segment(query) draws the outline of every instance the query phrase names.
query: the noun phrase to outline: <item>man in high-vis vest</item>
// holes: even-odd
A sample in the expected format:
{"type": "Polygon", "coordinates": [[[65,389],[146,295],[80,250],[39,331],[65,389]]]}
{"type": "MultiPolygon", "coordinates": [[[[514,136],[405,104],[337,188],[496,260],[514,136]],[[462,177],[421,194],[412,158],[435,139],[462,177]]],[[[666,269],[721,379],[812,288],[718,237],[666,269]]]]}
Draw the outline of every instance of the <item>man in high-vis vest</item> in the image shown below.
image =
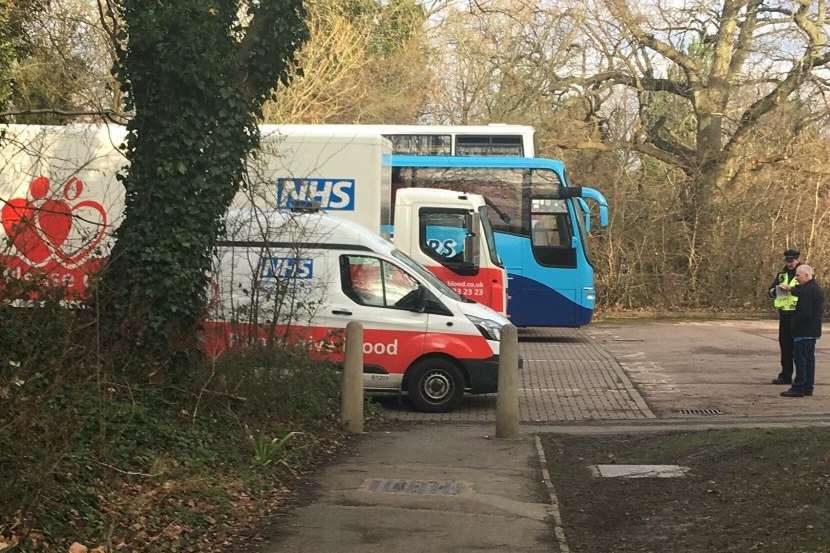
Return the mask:
{"type": "Polygon", "coordinates": [[[791,321],[796,308],[798,298],[789,292],[789,289],[798,285],[796,277],[796,270],[799,265],[799,252],[794,249],[787,249],[784,253],[785,265],[778,273],[769,288],[768,292],[774,306],[779,312],[779,330],[778,335],[779,339],[781,370],[779,374],[771,383],[776,384],[792,384],[794,367],[793,354],[793,336],[791,330],[791,321]]]}

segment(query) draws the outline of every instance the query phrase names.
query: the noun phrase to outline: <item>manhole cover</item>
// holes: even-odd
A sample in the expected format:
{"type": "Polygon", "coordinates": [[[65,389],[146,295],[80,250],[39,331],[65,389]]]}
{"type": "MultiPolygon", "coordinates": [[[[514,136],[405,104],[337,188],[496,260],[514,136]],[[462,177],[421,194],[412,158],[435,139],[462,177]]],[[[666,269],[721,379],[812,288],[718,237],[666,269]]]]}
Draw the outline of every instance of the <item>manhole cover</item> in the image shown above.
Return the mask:
{"type": "Polygon", "coordinates": [[[368,491],[382,493],[399,493],[414,494],[437,495],[458,495],[464,492],[467,488],[467,483],[459,481],[412,480],[396,479],[368,479],[364,481],[362,488],[368,491]]]}
{"type": "Polygon", "coordinates": [[[707,409],[680,409],[680,413],[686,415],[711,416],[709,415],[721,415],[723,414],[720,410],[712,408],[707,409]]]}

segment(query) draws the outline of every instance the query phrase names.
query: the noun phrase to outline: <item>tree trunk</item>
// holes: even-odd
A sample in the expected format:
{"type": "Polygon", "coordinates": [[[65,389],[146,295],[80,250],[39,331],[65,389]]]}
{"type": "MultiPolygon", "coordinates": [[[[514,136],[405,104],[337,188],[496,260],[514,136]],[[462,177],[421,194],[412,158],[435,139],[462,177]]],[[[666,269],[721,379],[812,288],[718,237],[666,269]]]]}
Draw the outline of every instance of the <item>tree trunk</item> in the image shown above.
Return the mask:
{"type": "Polygon", "coordinates": [[[257,117],[277,80],[286,76],[287,63],[306,36],[301,0],[268,0],[246,3],[243,10],[234,2],[207,5],[200,0],[182,0],[157,4],[150,11],[142,0],[121,0],[116,6],[128,40],[120,54],[117,69],[127,100],[127,108],[136,110],[129,124],[125,154],[131,165],[121,179],[126,191],[124,221],[116,232],[116,243],[101,281],[100,296],[115,348],[127,360],[151,358],[151,367],[169,365],[169,361],[193,350],[197,322],[204,316],[206,292],[213,248],[223,226],[223,217],[239,187],[249,153],[258,145],[257,117]],[[238,20],[241,12],[246,14],[247,27],[238,20]]]}

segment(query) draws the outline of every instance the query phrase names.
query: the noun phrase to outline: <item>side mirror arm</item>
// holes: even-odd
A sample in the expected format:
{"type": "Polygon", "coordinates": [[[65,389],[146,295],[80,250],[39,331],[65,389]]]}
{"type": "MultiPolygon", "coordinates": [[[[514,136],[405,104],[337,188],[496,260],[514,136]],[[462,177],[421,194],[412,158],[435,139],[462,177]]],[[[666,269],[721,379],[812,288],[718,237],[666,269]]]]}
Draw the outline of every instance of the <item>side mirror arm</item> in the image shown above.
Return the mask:
{"type": "Polygon", "coordinates": [[[606,199],[598,190],[584,186],[580,188],[582,192],[581,196],[592,200],[598,204],[599,208],[599,222],[601,227],[603,228],[607,227],[609,223],[608,204],[606,199]]]}

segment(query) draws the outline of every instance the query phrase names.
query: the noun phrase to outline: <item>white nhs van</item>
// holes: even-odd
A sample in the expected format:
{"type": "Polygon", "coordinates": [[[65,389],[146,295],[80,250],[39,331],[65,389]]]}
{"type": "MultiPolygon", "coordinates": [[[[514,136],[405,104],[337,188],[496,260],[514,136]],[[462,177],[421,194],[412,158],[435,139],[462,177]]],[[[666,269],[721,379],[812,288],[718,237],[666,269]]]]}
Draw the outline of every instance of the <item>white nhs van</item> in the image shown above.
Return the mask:
{"type": "Polygon", "coordinates": [[[424,411],[448,411],[460,405],[465,391],[475,394],[497,392],[500,329],[510,321],[494,310],[463,297],[390,243],[359,224],[319,212],[298,212],[242,210],[231,214],[227,238],[220,242],[214,272],[214,299],[205,328],[205,346],[210,354],[218,355],[239,340],[264,338],[271,332],[310,344],[315,356],[341,362],[343,330],[351,319],[364,324],[364,388],[369,391],[405,392],[417,409],[424,411]]]}

